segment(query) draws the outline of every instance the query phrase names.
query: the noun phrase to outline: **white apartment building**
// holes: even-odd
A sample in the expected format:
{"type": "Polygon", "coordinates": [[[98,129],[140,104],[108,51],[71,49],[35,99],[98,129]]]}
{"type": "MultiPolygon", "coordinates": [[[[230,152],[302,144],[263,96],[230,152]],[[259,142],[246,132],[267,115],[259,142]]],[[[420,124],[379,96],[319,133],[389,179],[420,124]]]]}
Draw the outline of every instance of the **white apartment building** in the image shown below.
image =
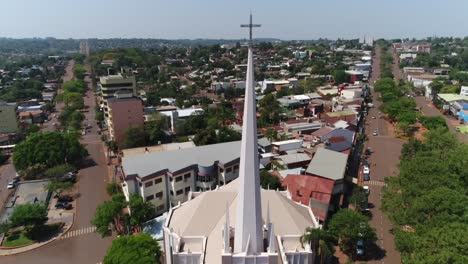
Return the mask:
{"type": "Polygon", "coordinates": [[[122,181],[123,192],[127,199],[134,193],[138,194],[154,204],[158,214],[162,214],[180,203],[186,202],[188,196],[191,191],[201,192],[215,189],[217,186],[221,186],[226,184],[238,177],[239,169],[240,141],[231,142],[166,151],[153,153],[149,152],[126,156],[122,157],[122,166],[119,172],[119,176],[122,181]]]}

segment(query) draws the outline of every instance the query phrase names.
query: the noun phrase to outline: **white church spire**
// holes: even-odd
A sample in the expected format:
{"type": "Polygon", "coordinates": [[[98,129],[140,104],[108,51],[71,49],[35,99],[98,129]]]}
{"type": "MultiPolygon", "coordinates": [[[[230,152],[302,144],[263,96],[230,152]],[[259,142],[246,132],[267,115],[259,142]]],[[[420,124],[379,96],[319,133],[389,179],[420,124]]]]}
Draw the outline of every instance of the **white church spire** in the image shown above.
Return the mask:
{"type": "Polygon", "coordinates": [[[234,253],[248,252],[249,255],[263,253],[263,240],[262,217],[260,187],[258,149],[256,113],[256,102],[252,42],[252,27],[261,27],[252,23],[252,15],[250,15],[250,23],[247,25],[241,25],[241,27],[248,27],[250,31],[247,68],[245,96],[240,161],[238,196],[235,233],[234,253]]]}

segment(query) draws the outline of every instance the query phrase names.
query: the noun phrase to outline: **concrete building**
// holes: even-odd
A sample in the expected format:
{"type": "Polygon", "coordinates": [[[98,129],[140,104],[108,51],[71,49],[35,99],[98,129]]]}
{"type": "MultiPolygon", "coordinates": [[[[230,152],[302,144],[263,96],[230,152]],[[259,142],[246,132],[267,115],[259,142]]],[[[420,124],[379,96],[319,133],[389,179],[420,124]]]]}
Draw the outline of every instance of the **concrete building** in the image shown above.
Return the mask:
{"type": "Polygon", "coordinates": [[[107,104],[108,99],[116,97],[115,92],[123,92],[131,94],[131,96],[137,96],[135,76],[125,76],[121,74],[113,75],[104,76],[100,77],[100,81],[98,84],[98,92],[100,96],[100,104],[106,112],[107,104]]]}
{"type": "Polygon", "coordinates": [[[16,104],[9,104],[3,101],[0,101],[0,134],[16,133],[18,130],[18,126],[16,112],[16,104]]]}
{"type": "MultiPolygon", "coordinates": [[[[314,255],[308,244],[301,243],[300,238],[306,227],[319,227],[314,215],[308,206],[301,205],[291,200],[286,193],[272,190],[261,190],[260,186],[255,97],[253,55],[250,38],[248,53],[247,82],[245,93],[244,112],[240,152],[239,178],[232,183],[212,191],[200,193],[189,193],[188,201],[171,209],[164,228],[164,240],[166,263],[210,263],[233,264],[249,263],[266,264],[289,263],[313,263],[314,255]]],[[[252,20],[250,20],[250,30],[252,27],[252,20]]]]}
{"type": "Polygon", "coordinates": [[[116,141],[120,145],[124,142],[126,130],[131,127],[142,127],[144,123],[144,114],[142,101],[139,98],[131,97],[129,98],[110,98],[107,100],[108,104],[108,110],[105,114],[105,120],[109,130],[110,139],[116,141]]]}
{"type": "Polygon", "coordinates": [[[179,149],[157,152],[148,148],[148,152],[123,157],[122,162],[122,167],[120,174],[121,179],[125,181],[123,188],[125,196],[128,197],[135,192],[154,204],[158,215],[167,211],[171,206],[175,206],[179,203],[186,202],[190,191],[195,191],[200,192],[214,189],[219,185],[225,185],[238,177],[239,169],[239,161],[240,141],[194,147],[179,147],[179,149]]]}

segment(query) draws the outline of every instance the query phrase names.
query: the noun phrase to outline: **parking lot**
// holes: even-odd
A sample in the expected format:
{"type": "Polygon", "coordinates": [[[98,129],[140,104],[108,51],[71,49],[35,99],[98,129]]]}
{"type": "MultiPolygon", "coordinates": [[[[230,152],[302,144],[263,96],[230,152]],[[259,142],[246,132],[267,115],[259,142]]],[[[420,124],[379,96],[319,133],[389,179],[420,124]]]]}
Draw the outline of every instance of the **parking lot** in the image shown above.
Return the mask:
{"type": "Polygon", "coordinates": [[[5,208],[1,217],[0,222],[3,223],[7,221],[12,213],[15,207],[22,204],[31,203],[46,202],[48,194],[45,187],[46,187],[49,181],[47,180],[35,180],[37,181],[19,182],[14,193],[7,201],[5,205],[5,208]]]}

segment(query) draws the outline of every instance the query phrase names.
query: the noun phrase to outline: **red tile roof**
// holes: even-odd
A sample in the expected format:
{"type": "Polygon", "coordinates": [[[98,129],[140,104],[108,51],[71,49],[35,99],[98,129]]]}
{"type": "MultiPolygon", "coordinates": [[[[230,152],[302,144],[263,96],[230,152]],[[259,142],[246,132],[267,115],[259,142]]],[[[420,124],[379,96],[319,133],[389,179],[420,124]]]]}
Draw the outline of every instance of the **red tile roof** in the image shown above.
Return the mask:
{"type": "MultiPolygon", "coordinates": [[[[300,203],[308,206],[311,198],[327,204],[330,203],[331,198],[335,182],[333,180],[327,179],[321,177],[309,175],[302,175],[288,174],[286,178],[283,180],[282,185],[288,189],[290,193],[293,200],[300,203]]],[[[326,220],[325,219],[327,212],[324,212],[315,208],[311,208],[315,215],[322,220],[326,220]]]]}

